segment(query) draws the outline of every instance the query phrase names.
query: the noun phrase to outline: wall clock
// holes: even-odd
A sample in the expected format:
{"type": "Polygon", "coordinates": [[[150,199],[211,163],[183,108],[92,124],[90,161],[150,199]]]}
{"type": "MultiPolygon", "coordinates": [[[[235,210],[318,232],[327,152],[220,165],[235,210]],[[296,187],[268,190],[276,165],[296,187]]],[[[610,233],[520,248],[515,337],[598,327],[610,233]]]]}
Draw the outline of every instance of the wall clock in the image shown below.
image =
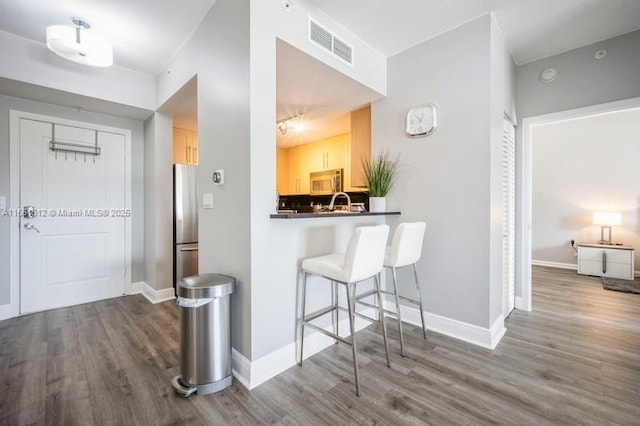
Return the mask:
{"type": "Polygon", "coordinates": [[[431,135],[437,127],[437,109],[435,104],[429,103],[425,104],[419,105],[410,108],[406,117],[406,134],[410,137],[422,137],[431,135]]]}

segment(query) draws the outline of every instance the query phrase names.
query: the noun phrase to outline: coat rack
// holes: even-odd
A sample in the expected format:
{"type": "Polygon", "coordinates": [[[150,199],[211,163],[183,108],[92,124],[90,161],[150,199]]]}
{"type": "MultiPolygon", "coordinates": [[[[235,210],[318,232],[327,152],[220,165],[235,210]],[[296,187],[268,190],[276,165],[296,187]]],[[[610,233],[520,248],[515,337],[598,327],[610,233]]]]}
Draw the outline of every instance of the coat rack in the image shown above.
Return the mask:
{"type": "Polygon", "coordinates": [[[85,163],[88,155],[93,157],[93,161],[95,164],[95,158],[101,154],[101,149],[98,145],[98,131],[93,129],[95,136],[95,141],[94,145],[86,145],[68,142],[56,141],[55,138],[55,124],[52,124],[52,138],[49,144],[49,149],[56,153],[56,160],[58,152],[65,152],[65,161],[69,153],[74,154],[76,162],[77,160],[77,155],[80,154],[84,156],[85,163]]]}

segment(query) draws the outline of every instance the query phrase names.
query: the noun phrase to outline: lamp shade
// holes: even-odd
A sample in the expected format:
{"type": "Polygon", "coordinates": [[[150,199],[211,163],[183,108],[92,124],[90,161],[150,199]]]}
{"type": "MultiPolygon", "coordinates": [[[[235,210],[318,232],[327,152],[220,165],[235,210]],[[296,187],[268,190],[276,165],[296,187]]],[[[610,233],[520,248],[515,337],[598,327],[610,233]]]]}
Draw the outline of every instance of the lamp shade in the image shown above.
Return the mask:
{"type": "Polygon", "coordinates": [[[621,225],[621,214],[619,213],[595,212],[593,214],[593,225],[617,226],[621,225]]]}
{"type": "Polygon", "coordinates": [[[113,65],[113,50],[110,44],[101,38],[81,29],[68,26],[61,26],[57,25],[47,27],[46,31],[47,47],[56,54],[68,60],[90,66],[107,67],[113,65]]]}

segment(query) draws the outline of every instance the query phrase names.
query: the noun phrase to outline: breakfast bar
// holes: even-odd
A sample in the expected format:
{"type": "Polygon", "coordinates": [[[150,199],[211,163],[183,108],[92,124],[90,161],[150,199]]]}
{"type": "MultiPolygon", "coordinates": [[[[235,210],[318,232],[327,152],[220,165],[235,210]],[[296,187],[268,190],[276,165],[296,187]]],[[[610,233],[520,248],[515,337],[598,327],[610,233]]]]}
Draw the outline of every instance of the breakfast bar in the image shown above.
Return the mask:
{"type": "Polygon", "coordinates": [[[305,219],[314,218],[337,217],[345,217],[349,216],[353,217],[374,216],[387,216],[400,215],[401,211],[385,212],[351,212],[343,211],[321,212],[306,212],[300,213],[293,211],[288,212],[280,212],[276,214],[271,214],[270,219],[305,219]]]}

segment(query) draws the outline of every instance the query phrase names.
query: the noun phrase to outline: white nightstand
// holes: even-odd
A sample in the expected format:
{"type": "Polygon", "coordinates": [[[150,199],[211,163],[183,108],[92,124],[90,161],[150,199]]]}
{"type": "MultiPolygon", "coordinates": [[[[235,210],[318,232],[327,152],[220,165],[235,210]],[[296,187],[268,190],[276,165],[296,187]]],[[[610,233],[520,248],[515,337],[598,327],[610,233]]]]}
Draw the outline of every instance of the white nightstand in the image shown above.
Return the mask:
{"type": "Polygon", "coordinates": [[[634,248],[630,246],[618,245],[608,245],[592,243],[578,243],[578,273],[581,274],[634,280],[634,248]]]}

